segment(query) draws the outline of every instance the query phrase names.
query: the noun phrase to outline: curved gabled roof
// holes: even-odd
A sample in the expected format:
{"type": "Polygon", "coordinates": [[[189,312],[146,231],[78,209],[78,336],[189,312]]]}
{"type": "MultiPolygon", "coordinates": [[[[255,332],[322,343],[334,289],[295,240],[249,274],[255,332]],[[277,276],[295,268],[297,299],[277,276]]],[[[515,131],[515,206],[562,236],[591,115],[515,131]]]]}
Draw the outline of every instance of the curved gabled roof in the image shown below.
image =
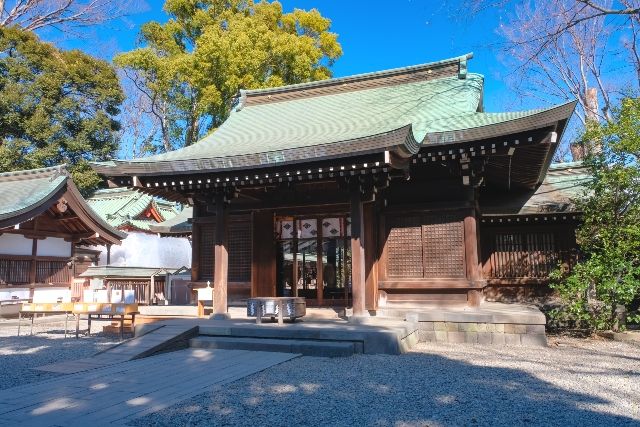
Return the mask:
{"type": "Polygon", "coordinates": [[[167,220],[177,215],[174,203],[159,199],[134,189],[124,188],[110,188],[96,191],[87,201],[90,206],[106,221],[113,227],[118,228],[128,227],[145,231],[150,231],[150,226],[157,223],[157,219],[153,217],[141,217],[151,207],[161,220],[167,220]]]}
{"type": "Polygon", "coordinates": [[[194,145],[159,155],[127,161],[117,160],[92,166],[99,172],[109,176],[126,175],[165,175],[177,173],[227,171],[392,151],[404,157],[417,153],[423,146],[430,144],[463,142],[471,139],[554,126],[568,118],[574,109],[571,103],[547,109],[507,113],[485,113],[482,106],[483,75],[467,73],[466,62],[472,55],[466,55],[456,58],[410,67],[269,89],[241,91],[238,104],[220,128],[194,145]]]}
{"type": "Polygon", "coordinates": [[[0,173],[0,228],[11,227],[29,220],[47,211],[60,200],[64,199],[73,212],[74,216],[67,218],[74,223],[73,230],[69,230],[69,234],[82,235],[81,241],[86,244],[119,244],[127,235],[115,229],[100,218],[88,205],[75,186],[68,173],[65,166],[60,166],[22,171],[0,173]]]}

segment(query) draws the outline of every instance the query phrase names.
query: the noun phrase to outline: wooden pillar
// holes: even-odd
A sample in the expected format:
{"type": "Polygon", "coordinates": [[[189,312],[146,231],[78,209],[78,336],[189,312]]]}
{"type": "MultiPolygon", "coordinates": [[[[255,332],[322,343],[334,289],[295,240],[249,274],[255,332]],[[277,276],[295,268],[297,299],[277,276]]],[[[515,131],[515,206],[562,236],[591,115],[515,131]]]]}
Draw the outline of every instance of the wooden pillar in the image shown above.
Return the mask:
{"type": "MultiPolygon", "coordinates": [[[[475,210],[471,210],[464,218],[464,237],[465,247],[466,273],[467,279],[475,286],[479,286],[480,277],[478,249],[477,228],[477,223],[475,210]]],[[[480,304],[482,299],[481,290],[477,289],[473,289],[468,291],[467,297],[468,305],[474,307],[478,307],[480,304]]]]}
{"type": "Polygon", "coordinates": [[[322,219],[318,217],[317,221],[318,225],[317,226],[318,231],[316,253],[317,262],[316,263],[316,297],[318,306],[322,307],[323,303],[324,279],[323,277],[324,271],[323,257],[324,253],[323,244],[323,237],[322,232],[323,228],[322,223],[322,219]]]}
{"type": "Polygon", "coordinates": [[[37,257],[37,244],[38,240],[34,237],[32,240],[32,251],[31,258],[30,271],[30,275],[29,279],[31,284],[35,284],[36,283],[36,279],[37,257]]]}
{"type": "Polygon", "coordinates": [[[228,311],[227,291],[228,277],[228,238],[227,234],[228,230],[228,212],[225,205],[226,203],[224,193],[217,193],[215,197],[216,221],[215,237],[214,260],[214,275],[213,308],[214,319],[224,319],[229,318],[228,311]]]}
{"type": "Polygon", "coordinates": [[[192,225],[191,247],[192,251],[191,278],[193,282],[200,280],[200,275],[199,271],[200,269],[199,265],[201,245],[200,232],[200,226],[196,220],[195,222],[196,215],[194,215],[194,221],[192,225]]]}
{"type": "Polygon", "coordinates": [[[363,237],[363,204],[359,189],[353,189],[351,195],[351,247],[352,269],[352,283],[353,317],[363,317],[369,315],[365,308],[365,285],[366,281],[365,264],[365,254],[363,237]]]}
{"type": "Polygon", "coordinates": [[[107,244],[106,247],[107,251],[106,260],[106,264],[109,265],[110,265],[111,259],[111,244],[107,244]]]}

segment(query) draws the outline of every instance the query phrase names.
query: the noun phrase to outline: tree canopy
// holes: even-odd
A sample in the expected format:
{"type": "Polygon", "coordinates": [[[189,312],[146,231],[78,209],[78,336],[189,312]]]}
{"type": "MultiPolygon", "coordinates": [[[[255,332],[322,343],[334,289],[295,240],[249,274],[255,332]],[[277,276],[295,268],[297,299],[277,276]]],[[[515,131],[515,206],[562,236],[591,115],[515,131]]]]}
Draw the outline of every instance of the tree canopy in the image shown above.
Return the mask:
{"type": "Polygon", "coordinates": [[[120,127],[116,119],[123,96],[116,73],[111,65],[77,50],[64,51],[39,40],[37,35],[15,28],[0,28],[0,171],[9,171],[51,166],[63,163],[69,164],[75,182],[82,190],[94,187],[101,180],[87,165],[88,160],[103,160],[113,155],[117,147],[116,133],[120,127]]]}
{"type": "Polygon", "coordinates": [[[149,100],[152,113],[159,125],[162,149],[169,150],[194,143],[203,136],[220,125],[227,117],[238,90],[269,87],[319,80],[331,77],[329,66],[343,53],[336,34],[330,32],[330,21],[314,9],[307,11],[297,9],[290,13],[284,13],[280,3],[263,1],[255,3],[251,0],[167,0],[163,8],[171,17],[167,23],[149,22],[142,27],[141,36],[143,47],[118,55],[115,61],[149,100]]]}

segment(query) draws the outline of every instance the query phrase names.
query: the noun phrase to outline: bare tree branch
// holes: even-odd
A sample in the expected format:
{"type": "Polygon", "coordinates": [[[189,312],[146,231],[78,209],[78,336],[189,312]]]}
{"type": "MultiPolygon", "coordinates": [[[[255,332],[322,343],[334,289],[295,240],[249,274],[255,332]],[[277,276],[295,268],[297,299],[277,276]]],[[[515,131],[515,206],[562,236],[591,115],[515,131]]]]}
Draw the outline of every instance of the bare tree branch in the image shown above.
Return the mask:
{"type": "Polygon", "coordinates": [[[35,31],[51,27],[63,30],[75,27],[84,27],[94,25],[125,16],[135,2],[130,0],[0,0],[0,27],[16,25],[28,31],[35,31]]]}

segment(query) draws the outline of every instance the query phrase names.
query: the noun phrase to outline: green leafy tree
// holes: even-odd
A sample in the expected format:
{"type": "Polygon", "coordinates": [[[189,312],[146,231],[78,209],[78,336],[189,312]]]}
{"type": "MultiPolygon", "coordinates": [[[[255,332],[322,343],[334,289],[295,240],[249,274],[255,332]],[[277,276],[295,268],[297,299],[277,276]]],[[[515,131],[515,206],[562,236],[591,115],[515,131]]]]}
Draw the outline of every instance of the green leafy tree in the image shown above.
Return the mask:
{"type": "Polygon", "coordinates": [[[51,166],[64,163],[68,164],[78,187],[85,190],[95,187],[101,180],[88,166],[87,160],[103,160],[114,154],[117,144],[115,136],[120,126],[116,120],[123,97],[115,70],[107,63],[76,50],[62,51],[50,44],[40,41],[35,34],[15,28],[0,28],[0,172],[51,166]]]}
{"type": "Polygon", "coordinates": [[[141,36],[144,47],[116,56],[115,61],[133,81],[138,89],[149,98],[153,118],[159,125],[163,149],[167,150],[191,144],[221,124],[227,117],[238,90],[279,86],[331,78],[329,67],[343,52],[335,34],[330,32],[330,20],[325,18],[315,9],[307,11],[297,9],[290,13],[283,13],[281,3],[263,1],[255,3],[251,0],[167,0],[163,8],[171,17],[167,23],[149,22],[142,27],[141,36]]]}
{"type": "Polygon", "coordinates": [[[612,122],[602,125],[593,125],[584,136],[584,143],[592,145],[594,153],[585,160],[594,178],[586,187],[585,194],[578,201],[578,206],[583,213],[583,222],[578,231],[577,236],[584,258],[570,273],[556,272],[553,278],[555,282],[554,286],[566,304],[557,314],[562,318],[581,322],[597,330],[618,329],[623,305],[631,320],[638,321],[638,316],[632,314],[640,294],[640,99],[624,99],[612,122]]]}

